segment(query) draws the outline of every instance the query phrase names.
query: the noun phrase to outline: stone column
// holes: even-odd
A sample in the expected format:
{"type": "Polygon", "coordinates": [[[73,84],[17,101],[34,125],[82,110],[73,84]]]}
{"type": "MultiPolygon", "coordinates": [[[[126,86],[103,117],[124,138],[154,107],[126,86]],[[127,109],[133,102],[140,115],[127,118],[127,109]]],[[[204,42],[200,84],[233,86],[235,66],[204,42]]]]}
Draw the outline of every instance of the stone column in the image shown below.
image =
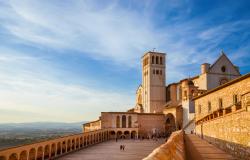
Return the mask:
{"type": "Polygon", "coordinates": [[[57,143],[55,143],[55,158],[57,155],[57,143]]]}
{"type": "Polygon", "coordinates": [[[27,151],[27,159],[25,160],[29,160],[29,151],[27,151]]]}
{"type": "Polygon", "coordinates": [[[43,149],[42,158],[42,160],[44,160],[44,154],[45,156],[44,151],[46,149],[43,149]]]}

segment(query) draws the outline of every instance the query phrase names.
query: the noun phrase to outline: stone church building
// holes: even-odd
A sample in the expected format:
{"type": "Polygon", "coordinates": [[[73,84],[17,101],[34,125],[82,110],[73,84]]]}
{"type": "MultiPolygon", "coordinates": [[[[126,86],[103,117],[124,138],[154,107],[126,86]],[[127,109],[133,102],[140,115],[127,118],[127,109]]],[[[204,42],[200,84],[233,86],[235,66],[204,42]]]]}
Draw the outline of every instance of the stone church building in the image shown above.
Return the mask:
{"type": "Polygon", "coordinates": [[[183,79],[178,82],[166,85],[166,54],[164,53],[150,51],[144,54],[141,59],[142,69],[142,84],[140,84],[136,91],[136,103],[134,107],[126,112],[102,112],[100,117],[98,120],[84,124],[83,127],[84,132],[94,131],[100,129],[108,129],[112,138],[132,138],[158,136],[168,136],[174,131],[183,128],[188,133],[194,131],[195,125],[194,119],[195,107],[193,97],[203,94],[210,90],[241,76],[238,67],[233,64],[223,52],[221,54],[217,60],[212,64],[205,63],[201,65],[201,71],[199,75],[189,78],[183,79]]]}

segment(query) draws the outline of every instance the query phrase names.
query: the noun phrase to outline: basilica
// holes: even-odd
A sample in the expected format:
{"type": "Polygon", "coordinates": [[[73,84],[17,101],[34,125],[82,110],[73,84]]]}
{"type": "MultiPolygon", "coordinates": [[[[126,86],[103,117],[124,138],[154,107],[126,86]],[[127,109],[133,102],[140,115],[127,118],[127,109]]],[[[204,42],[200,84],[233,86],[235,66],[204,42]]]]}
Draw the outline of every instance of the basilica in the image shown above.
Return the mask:
{"type": "Polygon", "coordinates": [[[193,98],[202,94],[241,76],[239,68],[232,63],[223,51],[218,58],[213,64],[203,63],[200,67],[200,74],[193,77],[186,78],[174,83],[168,84],[166,86],[166,54],[164,53],[149,51],[143,55],[141,59],[142,69],[142,82],[138,87],[136,91],[136,101],[134,107],[125,112],[101,112],[101,116],[98,120],[83,124],[83,131],[86,132],[102,129],[108,129],[111,138],[133,138],[159,136],[169,136],[172,132],[180,129],[184,129],[186,133],[190,133],[194,132],[195,126],[195,106],[193,98]]]}

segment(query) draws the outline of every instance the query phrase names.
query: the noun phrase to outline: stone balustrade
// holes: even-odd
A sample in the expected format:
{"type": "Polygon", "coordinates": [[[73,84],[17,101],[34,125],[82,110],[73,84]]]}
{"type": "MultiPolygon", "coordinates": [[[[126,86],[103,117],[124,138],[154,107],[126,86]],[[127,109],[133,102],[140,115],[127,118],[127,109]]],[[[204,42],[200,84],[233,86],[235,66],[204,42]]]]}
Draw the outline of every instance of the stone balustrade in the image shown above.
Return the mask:
{"type": "Polygon", "coordinates": [[[64,155],[81,149],[88,146],[105,141],[109,140],[109,137],[108,130],[104,129],[105,130],[99,130],[91,132],[87,132],[79,134],[71,135],[58,138],[50,140],[43,141],[31,144],[0,150],[0,160],[45,160],[54,159],[56,158],[64,155]]]}
{"type": "Polygon", "coordinates": [[[185,156],[184,141],[184,131],[182,130],[174,132],[173,132],[170,137],[167,141],[167,142],[163,144],[159,147],[157,148],[150,154],[145,158],[143,160],[180,160],[185,160],[185,156]]]}

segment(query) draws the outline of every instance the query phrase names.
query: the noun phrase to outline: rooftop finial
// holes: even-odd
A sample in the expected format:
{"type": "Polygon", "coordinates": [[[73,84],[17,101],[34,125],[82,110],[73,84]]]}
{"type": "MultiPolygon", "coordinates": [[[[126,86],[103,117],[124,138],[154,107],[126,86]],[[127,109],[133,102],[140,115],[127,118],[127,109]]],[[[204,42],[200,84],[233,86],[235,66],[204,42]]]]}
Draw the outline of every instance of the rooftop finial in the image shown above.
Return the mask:
{"type": "Polygon", "coordinates": [[[224,55],[225,54],[223,50],[221,50],[221,55],[224,55]]]}
{"type": "Polygon", "coordinates": [[[156,48],[153,48],[152,52],[154,52],[156,48]]]}

